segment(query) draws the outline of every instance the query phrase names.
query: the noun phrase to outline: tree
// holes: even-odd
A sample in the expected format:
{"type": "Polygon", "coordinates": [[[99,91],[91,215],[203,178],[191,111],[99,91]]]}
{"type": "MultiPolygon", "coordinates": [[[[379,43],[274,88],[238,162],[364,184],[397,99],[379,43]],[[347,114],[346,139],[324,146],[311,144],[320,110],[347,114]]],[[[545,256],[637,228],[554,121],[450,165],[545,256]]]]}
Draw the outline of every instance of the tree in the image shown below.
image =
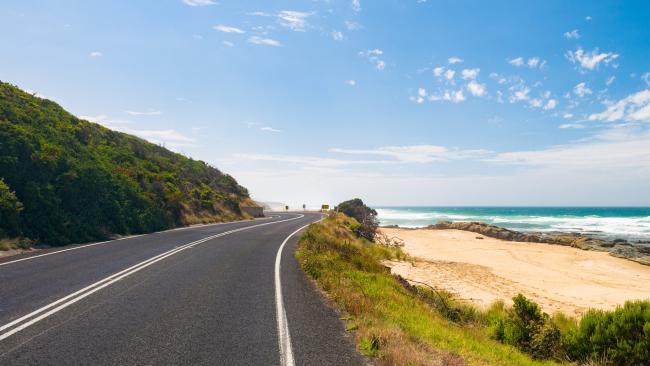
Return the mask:
{"type": "Polygon", "coordinates": [[[20,233],[19,226],[20,213],[23,209],[23,205],[17,198],[15,194],[4,181],[4,179],[0,178],[0,238],[7,236],[15,236],[20,233]]]}
{"type": "Polygon", "coordinates": [[[374,241],[376,231],[379,225],[379,222],[377,218],[377,212],[373,209],[365,205],[361,199],[357,198],[340,203],[338,206],[338,211],[343,213],[346,215],[355,219],[359,222],[360,227],[354,230],[358,235],[364,237],[370,241],[374,241]]]}

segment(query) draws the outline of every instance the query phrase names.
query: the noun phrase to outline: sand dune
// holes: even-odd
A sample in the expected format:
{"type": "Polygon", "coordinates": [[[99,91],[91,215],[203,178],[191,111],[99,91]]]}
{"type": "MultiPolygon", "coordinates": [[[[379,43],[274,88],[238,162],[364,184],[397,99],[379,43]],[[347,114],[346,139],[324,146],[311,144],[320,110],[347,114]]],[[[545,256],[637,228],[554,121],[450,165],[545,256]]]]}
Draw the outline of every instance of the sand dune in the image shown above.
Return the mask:
{"type": "Polygon", "coordinates": [[[578,316],[590,308],[611,309],[627,300],[650,298],[650,267],[627,260],[613,257],[604,252],[595,252],[554,245],[503,241],[468,232],[455,230],[412,230],[385,228],[381,231],[390,237],[397,237],[405,241],[405,251],[416,258],[412,263],[402,262],[389,263],[393,271],[409,279],[424,282],[432,286],[450,291],[464,299],[485,307],[498,298],[508,301],[519,292],[536,300],[546,312],[552,313],[558,311],[578,316]]]}

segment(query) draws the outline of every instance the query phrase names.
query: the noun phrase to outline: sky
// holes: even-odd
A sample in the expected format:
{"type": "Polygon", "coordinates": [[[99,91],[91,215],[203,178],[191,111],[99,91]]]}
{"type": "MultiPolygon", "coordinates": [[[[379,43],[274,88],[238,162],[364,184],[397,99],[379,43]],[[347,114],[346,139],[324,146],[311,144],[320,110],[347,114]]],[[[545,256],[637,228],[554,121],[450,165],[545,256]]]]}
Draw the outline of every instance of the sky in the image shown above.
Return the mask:
{"type": "Polygon", "coordinates": [[[650,1],[495,1],[373,0],[247,1],[223,0],[56,1],[3,0],[0,4],[0,79],[57,102],[73,114],[117,130],[130,133],[208,163],[233,176],[258,200],[313,206],[359,197],[373,205],[650,206],[650,1]]]}

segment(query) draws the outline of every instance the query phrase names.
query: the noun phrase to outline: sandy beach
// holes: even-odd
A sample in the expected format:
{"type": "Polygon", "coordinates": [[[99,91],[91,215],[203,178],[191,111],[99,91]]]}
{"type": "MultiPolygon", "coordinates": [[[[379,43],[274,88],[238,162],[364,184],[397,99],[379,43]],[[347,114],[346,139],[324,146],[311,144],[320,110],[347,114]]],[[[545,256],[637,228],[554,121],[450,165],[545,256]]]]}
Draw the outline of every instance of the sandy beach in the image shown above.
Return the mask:
{"type": "Polygon", "coordinates": [[[626,300],[650,298],[650,267],[624,259],[613,257],[604,252],[586,251],[574,248],[555,245],[504,241],[469,232],[456,230],[411,230],[395,228],[381,228],[384,234],[402,239],[405,243],[404,250],[414,258],[413,262],[389,262],[393,272],[409,279],[426,283],[437,288],[441,288],[456,294],[461,298],[481,306],[486,306],[498,299],[503,299],[507,302],[519,292],[533,299],[549,314],[559,311],[580,317],[588,308],[612,309],[626,300]]]}

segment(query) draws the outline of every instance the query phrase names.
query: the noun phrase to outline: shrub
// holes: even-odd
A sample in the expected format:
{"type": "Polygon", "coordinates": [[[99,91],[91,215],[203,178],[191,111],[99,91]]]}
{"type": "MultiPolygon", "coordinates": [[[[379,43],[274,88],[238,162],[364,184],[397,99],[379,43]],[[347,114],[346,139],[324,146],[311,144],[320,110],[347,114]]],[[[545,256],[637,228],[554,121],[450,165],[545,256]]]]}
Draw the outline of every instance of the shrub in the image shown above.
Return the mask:
{"type": "Polygon", "coordinates": [[[377,218],[377,212],[373,209],[365,205],[361,199],[356,198],[340,203],[337,207],[337,211],[341,212],[350,217],[355,219],[358,224],[354,227],[350,227],[357,235],[365,238],[371,241],[374,241],[379,222],[377,218]]]}
{"type": "Polygon", "coordinates": [[[16,197],[15,192],[11,191],[9,186],[5,183],[4,179],[0,178],[0,238],[7,236],[15,236],[20,233],[19,226],[20,213],[23,209],[23,205],[16,197]]]}
{"type": "Polygon", "coordinates": [[[627,301],[623,307],[619,307],[613,311],[590,310],[583,317],[578,326],[564,334],[562,338],[563,346],[571,359],[582,361],[606,359],[608,364],[617,365],[650,365],[650,301],[627,301]]]}
{"type": "Polygon", "coordinates": [[[492,309],[492,316],[488,315],[490,322],[489,329],[494,337],[504,343],[512,345],[530,354],[535,358],[541,359],[554,358],[559,359],[561,356],[561,336],[559,328],[552,322],[547,314],[542,312],[538,304],[528,299],[520,293],[513,300],[513,307],[503,312],[498,312],[492,309]]]}

